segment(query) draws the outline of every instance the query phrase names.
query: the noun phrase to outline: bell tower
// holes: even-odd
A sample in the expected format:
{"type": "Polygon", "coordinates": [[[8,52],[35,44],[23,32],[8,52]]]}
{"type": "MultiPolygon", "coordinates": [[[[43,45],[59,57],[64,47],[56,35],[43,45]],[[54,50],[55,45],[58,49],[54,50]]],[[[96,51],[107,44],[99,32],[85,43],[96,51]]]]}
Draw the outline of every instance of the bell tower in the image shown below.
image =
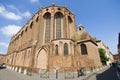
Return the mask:
{"type": "Polygon", "coordinates": [[[79,31],[83,31],[84,30],[85,32],[84,26],[81,24],[79,25],[77,30],[79,31]]]}

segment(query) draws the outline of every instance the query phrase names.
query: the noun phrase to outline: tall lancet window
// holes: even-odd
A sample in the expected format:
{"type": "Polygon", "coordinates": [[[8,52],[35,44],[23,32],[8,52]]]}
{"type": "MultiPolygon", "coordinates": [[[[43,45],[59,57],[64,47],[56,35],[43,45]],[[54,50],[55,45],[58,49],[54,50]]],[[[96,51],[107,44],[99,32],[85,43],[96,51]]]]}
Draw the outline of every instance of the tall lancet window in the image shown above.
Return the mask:
{"type": "Polygon", "coordinates": [[[44,21],[45,33],[45,43],[50,41],[50,31],[51,21],[51,17],[50,13],[46,13],[44,16],[44,21]]]}
{"type": "Polygon", "coordinates": [[[64,45],[64,55],[68,55],[68,44],[66,42],[64,45]]]}
{"type": "Polygon", "coordinates": [[[55,14],[55,21],[56,33],[56,39],[60,38],[61,36],[61,28],[62,24],[60,23],[62,23],[62,19],[63,17],[62,13],[59,12],[55,14]]]}

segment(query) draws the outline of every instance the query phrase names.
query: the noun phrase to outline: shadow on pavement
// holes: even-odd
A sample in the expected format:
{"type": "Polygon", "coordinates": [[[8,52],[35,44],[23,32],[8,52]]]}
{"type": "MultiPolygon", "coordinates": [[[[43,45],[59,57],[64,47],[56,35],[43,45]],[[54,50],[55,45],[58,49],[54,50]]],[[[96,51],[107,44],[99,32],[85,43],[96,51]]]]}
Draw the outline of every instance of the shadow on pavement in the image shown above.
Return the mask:
{"type": "Polygon", "coordinates": [[[102,73],[96,75],[96,80],[119,80],[117,76],[117,69],[115,67],[111,67],[102,73]]]}

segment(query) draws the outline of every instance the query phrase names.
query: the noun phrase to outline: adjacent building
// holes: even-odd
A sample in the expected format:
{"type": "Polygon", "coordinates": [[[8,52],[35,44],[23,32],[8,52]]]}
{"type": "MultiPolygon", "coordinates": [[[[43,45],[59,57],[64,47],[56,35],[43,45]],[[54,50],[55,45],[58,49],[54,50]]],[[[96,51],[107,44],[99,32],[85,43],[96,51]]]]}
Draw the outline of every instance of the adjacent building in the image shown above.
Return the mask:
{"type": "Polygon", "coordinates": [[[97,45],[96,40],[87,33],[82,25],[79,25],[77,30],[75,21],[74,14],[71,12],[65,7],[57,6],[53,4],[53,5],[46,7],[42,8],[36,13],[34,15],[20,30],[20,31],[13,35],[9,44],[9,45],[6,58],[6,63],[7,67],[13,70],[24,73],[25,74],[30,70],[37,73],[42,69],[48,69],[51,71],[55,70],[53,69],[58,69],[59,72],[61,72],[67,69],[71,70],[72,69],[76,70],[79,68],[84,67],[88,70],[92,67],[97,68],[101,67],[101,64],[98,49],[97,45]]]}
{"type": "Polygon", "coordinates": [[[115,54],[114,57],[115,62],[120,61],[120,32],[118,35],[118,45],[117,46],[118,50],[118,54],[115,54]]]}
{"type": "Polygon", "coordinates": [[[114,60],[113,55],[109,49],[109,47],[104,44],[101,40],[97,40],[98,48],[101,48],[105,50],[105,56],[109,59],[106,63],[106,65],[110,65],[113,61],[114,63],[114,60]]]}
{"type": "Polygon", "coordinates": [[[118,39],[118,54],[120,54],[120,34],[119,32],[118,39]]]}

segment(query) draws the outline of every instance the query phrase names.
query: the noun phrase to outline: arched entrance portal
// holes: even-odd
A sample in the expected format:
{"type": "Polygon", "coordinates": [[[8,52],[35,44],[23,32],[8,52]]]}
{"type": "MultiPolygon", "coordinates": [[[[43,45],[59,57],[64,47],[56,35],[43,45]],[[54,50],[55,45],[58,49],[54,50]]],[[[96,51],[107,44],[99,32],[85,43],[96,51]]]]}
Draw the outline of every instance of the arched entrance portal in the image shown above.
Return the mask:
{"type": "Polygon", "coordinates": [[[37,59],[37,68],[43,69],[47,69],[48,63],[48,57],[47,52],[43,49],[41,49],[38,54],[37,59]]]}

